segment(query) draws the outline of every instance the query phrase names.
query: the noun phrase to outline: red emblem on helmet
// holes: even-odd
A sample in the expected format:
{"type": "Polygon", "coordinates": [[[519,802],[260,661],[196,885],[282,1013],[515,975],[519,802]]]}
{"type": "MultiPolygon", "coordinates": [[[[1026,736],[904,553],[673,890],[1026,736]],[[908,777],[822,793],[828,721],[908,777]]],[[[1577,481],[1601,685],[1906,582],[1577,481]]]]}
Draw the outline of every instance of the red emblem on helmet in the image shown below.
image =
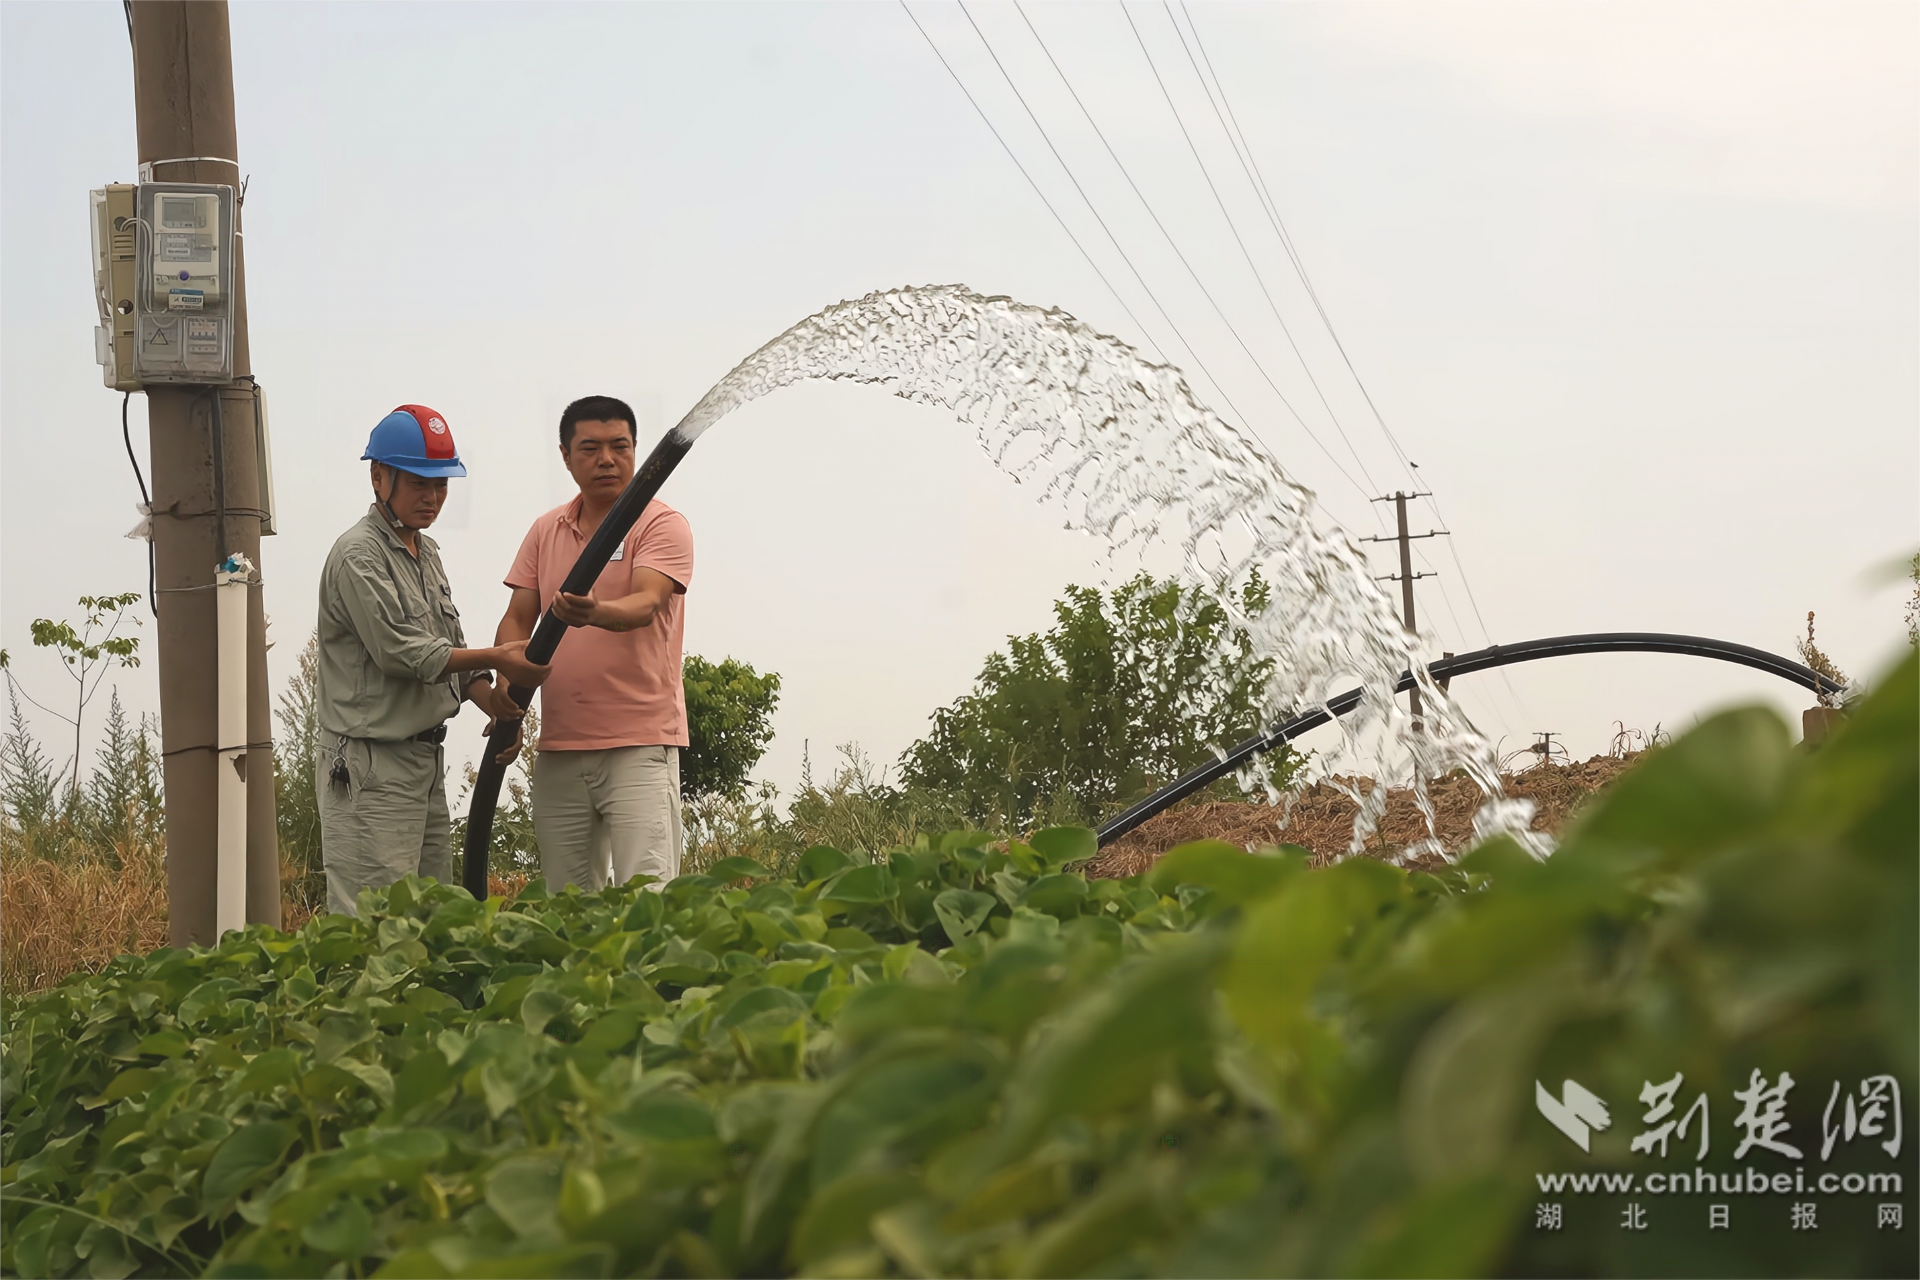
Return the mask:
{"type": "Polygon", "coordinates": [[[421,405],[407,404],[398,408],[410,414],[422,426],[423,456],[430,459],[452,459],[457,455],[450,429],[442,416],[436,411],[421,405]]]}

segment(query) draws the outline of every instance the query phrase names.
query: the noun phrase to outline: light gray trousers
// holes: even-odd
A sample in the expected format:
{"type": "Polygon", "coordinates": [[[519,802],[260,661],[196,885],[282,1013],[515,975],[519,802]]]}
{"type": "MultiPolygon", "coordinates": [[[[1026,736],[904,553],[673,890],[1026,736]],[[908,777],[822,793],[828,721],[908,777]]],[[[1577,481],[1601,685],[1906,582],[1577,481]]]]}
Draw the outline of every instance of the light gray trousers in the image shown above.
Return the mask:
{"type": "Polygon", "coordinates": [[[324,737],[316,777],[324,867],[327,875],[329,911],[352,915],[360,889],[385,887],[411,873],[449,883],[453,874],[450,818],[444,783],[444,754],[442,746],[409,740],[394,742],[348,739],[341,753],[330,749],[324,737]],[[349,779],[344,785],[330,779],[336,755],[344,755],[349,779]]]}
{"type": "Polygon", "coordinates": [[[535,759],[532,792],[533,821],[547,887],[556,893],[570,883],[595,893],[609,883],[624,884],[635,875],[652,875],[659,886],[678,876],[683,840],[679,785],[679,747],[652,745],[588,750],[542,750],[535,759]]]}

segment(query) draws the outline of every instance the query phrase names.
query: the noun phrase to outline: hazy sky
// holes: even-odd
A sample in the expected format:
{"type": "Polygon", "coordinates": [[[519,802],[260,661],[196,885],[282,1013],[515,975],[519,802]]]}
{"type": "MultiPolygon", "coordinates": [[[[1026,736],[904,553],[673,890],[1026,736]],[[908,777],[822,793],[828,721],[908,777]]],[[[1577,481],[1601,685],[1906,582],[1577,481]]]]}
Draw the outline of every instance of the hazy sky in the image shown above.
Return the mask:
{"type": "MultiPolygon", "coordinates": [[[[1088,211],[959,7],[943,1],[912,10],[1125,300],[1124,309],[1040,202],[898,4],[237,4],[232,14],[255,370],[270,396],[281,532],[264,550],[276,688],[313,623],[318,565],[367,500],[361,449],[371,425],[397,402],[428,403],[446,414],[470,469],[437,533],[476,644],[506,603],[499,581],[532,516],[570,495],[553,432],[562,405],[592,391],[633,401],[646,445],[742,356],[823,304],[890,285],[951,282],[1064,309],[1181,365],[1216,409],[1227,401],[1356,534],[1381,531],[1368,493],[1407,483],[1242,173],[1162,4],[1029,3],[1025,14],[1260,368],[1214,314],[1009,3],[968,8],[1103,219],[1199,359],[1191,358],[1088,211]],[[1297,361],[1261,290],[1300,342],[1297,361]]],[[[1426,541],[1419,605],[1440,649],[1590,630],[1682,630],[1788,652],[1813,608],[1822,644],[1851,672],[1873,673],[1900,642],[1902,587],[1884,568],[1920,546],[1916,100],[1920,8],[1822,4],[1192,4],[1191,17],[1314,287],[1375,404],[1437,496],[1454,544],[1426,541]]],[[[807,742],[817,765],[849,739],[889,763],[1007,635],[1044,626],[1061,587],[1099,579],[1096,551],[999,474],[951,417],[866,387],[805,385],[768,396],[709,432],[662,495],[689,516],[697,542],[687,648],[781,672],[786,687],[765,774],[790,789],[807,742]]],[[[119,4],[0,5],[0,574],[0,636],[30,689],[57,692],[62,676],[26,642],[31,618],[68,614],[75,595],[144,587],[144,548],[123,538],[138,498],[92,351],[86,191],[135,176],[130,57],[119,4]]],[[[1634,656],[1544,663],[1455,685],[1470,715],[1510,750],[1553,728],[1581,755],[1604,750],[1614,725],[1682,727],[1713,707],[1764,697],[1795,715],[1805,699],[1757,673],[1677,658],[1634,656]]],[[[117,682],[134,709],[157,707],[152,659],[117,682]]],[[[145,463],[143,403],[134,397],[135,445],[145,463]]]]}

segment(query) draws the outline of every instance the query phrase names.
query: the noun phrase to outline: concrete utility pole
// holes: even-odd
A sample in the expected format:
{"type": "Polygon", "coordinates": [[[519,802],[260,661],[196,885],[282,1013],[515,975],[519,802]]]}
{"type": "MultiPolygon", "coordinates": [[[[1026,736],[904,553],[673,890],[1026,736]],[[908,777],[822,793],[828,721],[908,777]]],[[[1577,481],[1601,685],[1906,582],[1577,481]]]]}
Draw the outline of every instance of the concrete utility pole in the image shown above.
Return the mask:
{"type": "MultiPolygon", "coordinates": [[[[1409,634],[1417,634],[1413,584],[1416,579],[1434,575],[1425,572],[1414,574],[1411,563],[1410,540],[1446,535],[1446,531],[1432,531],[1416,535],[1408,533],[1407,500],[1430,495],[1423,492],[1409,493],[1396,491],[1392,496],[1372,499],[1379,502],[1390,501],[1396,503],[1397,533],[1394,538],[1370,537],[1360,541],[1398,543],[1400,570],[1398,574],[1384,576],[1379,580],[1398,581],[1402,585],[1403,625],[1409,634]]],[[[1420,689],[1416,686],[1409,691],[1409,708],[1417,724],[1422,714],[1420,689]]]]}
{"type": "MultiPolygon", "coordinates": [[[[215,566],[235,551],[259,564],[263,510],[256,457],[255,402],[246,323],[243,237],[236,240],[232,349],[235,382],[227,387],[148,386],[149,420],[171,943],[177,946],[215,942],[218,763],[215,566]]],[[[126,5],[132,47],[138,151],[143,179],[239,185],[228,10],[225,0],[143,0],[126,5]]],[[[246,919],[278,925],[281,920],[270,703],[261,590],[250,588],[247,625],[248,749],[244,758],[247,801],[246,919]]]]}

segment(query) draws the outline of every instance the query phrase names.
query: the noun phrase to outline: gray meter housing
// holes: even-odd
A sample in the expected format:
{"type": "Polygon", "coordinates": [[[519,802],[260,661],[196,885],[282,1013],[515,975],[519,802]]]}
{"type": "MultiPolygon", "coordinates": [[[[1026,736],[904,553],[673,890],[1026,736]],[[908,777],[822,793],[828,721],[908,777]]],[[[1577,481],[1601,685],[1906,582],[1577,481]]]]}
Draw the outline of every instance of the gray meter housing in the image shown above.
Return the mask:
{"type": "Polygon", "coordinates": [[[151,384],[223,384],[232,382],[235,255],[235,195],[233,186],[176,183],[114,185],[93,192],[93,235],[96,296],[100,319],[95,348],[108,387],[133,391],[151,384]]]}

